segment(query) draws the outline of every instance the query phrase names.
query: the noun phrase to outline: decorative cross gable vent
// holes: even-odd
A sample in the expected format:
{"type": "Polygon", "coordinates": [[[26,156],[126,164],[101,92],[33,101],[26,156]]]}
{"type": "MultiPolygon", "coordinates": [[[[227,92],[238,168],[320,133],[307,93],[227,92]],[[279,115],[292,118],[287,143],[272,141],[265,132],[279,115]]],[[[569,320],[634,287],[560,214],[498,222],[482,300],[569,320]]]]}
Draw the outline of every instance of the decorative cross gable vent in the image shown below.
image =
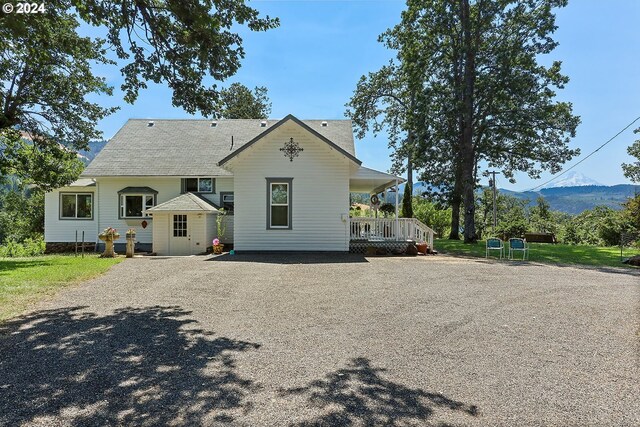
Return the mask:
{"type": "Polygon", "coordinates": [[[284,154],[284,156],[289,158],[292,163],[294,157],[298,157],[300,152],[305,151],[300,147],[298,143],[293,140],[291,137],[289,141],[285,143],[284,147],[280,148],[280,149],[284,154]]]}

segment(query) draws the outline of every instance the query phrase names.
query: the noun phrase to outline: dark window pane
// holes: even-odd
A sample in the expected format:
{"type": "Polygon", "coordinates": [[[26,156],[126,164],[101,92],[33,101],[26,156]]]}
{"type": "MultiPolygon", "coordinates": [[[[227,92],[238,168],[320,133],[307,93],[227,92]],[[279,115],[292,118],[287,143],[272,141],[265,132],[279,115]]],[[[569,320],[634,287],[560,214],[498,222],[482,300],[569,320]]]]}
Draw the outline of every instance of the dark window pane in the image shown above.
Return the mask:
{"type": "Polygon", "coordinates": [[[187,237],[187,215],[173,215],[173,237],[187,237]]]}
{"type": "Polygon", "coordinates": [[[188,192],[197,192],[198,190],[198,179],[196,178],[186,178],[185,181],[185,191],[188,192]]]}
{"type": "Polygon", "coordinates": [[[126,196],[125,201],[125,217],[141,217],[143,208],[142,203],[142,196],[126,196]]]}
{"type": "Polygon", "coordinates": [[[222,206],[228,214],[233,214],[234,208],[234,195],[232,194],[224,194],[222,197],[222,206]]]}
{"type": "Polygon", "coordinates": [[[75,218],[76,214],[76,194],[64,194],[61,196],[62,200],[62,218],[75,218]]]}
{"type": "Polygon", "coordinates": [[[150,195],[146,196],[145,197],[145,205],[146,209],[152,208],[154,205],[154,196],[150,195]]]}
{"type": "Polygon", "coordinates": [[[284,227],[288,226],[288,206],[271,206],[271,226],[274,227],[282,226],[284,227]]]}
{"type": "Polygon", "coordinates": [[[212,192],[213,189],[212,178],[200,178],[199,183],[199,192],[212,192]]]}
{"type": "Polygon", "coordinates": [[[77,196],[78,209],[77,210],[77,218],[92,218],[92,196],[87,194],[81,194],[77,196]]]}

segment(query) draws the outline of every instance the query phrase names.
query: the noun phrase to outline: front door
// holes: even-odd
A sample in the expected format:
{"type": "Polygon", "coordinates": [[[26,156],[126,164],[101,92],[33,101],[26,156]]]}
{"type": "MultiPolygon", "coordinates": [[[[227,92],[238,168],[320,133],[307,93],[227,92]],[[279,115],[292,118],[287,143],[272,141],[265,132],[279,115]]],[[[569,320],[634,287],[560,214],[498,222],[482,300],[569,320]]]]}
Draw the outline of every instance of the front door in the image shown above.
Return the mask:
{"type": "Polygon", "coordinates": [[[170,242],[170,254],[175,256],[182,255],[191,255],[190,230],[188,218],[187,214],[174,214],[171,219],[170,242]]]}

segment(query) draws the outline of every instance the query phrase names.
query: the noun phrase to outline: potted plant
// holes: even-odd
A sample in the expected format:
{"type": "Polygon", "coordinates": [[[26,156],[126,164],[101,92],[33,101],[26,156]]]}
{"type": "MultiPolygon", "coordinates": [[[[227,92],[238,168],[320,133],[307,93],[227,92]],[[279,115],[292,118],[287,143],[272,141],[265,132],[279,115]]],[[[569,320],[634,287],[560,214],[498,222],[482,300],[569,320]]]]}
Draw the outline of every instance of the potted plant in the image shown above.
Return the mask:
{"type": "Polygon", "coordinates": [[[114,241],[119,239],[120,235],[115,228],[109,227],[104,230],[98,235],[99,239],[105,242],[105,250],[101,256],[102,257],[110,257],[112,258],[116,256],[114,249],[114,241]]]}
{"type": "Polygon", "coordinates": [[[226,230],[226,226],[224,222],[224,216],[226,215],[226,211],[222,208],[220,208],[216,218],[217,232],[217,237],[213,241],[213,254],[222,254],[224,246],[220,240],[223,237],[226,230]]]}
{"type": "Polygon", "coordinates": [[[216,254],[222,254],[224,246],[217,237],[213,241],[213,253],[216,254]]]}

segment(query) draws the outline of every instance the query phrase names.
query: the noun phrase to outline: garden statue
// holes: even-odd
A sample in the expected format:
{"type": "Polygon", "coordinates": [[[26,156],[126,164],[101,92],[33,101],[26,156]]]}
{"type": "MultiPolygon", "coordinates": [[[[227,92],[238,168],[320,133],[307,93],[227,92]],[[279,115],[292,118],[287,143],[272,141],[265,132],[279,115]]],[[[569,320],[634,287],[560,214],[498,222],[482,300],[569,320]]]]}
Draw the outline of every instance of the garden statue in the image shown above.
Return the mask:
{"type": "Polygon", "coordinates": [[[119,239],[120,235],[117,230],[111,227],[109,227],[104,230],[98,235],[99,239],[105,242],[105,249],[101,257],[108,258],[112,258],[116,257],[116,253],[114,251],[114,241],[119,239]]]}

